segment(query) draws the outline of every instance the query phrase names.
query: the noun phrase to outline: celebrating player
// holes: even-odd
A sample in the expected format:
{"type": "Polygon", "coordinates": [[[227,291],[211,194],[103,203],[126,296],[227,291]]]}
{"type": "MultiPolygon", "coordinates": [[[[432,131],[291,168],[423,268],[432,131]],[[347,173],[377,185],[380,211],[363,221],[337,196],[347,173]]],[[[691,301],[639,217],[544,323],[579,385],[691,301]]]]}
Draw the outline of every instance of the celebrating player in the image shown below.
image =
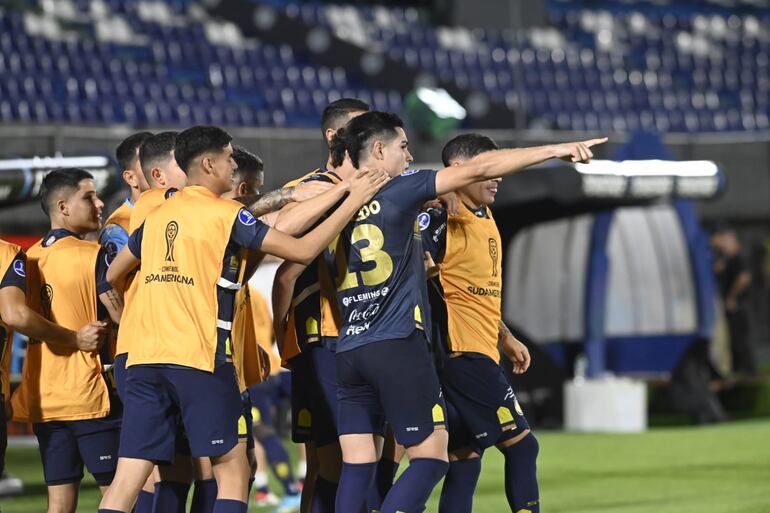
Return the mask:
{"type": "MultiPolygon", "coordinates": [[[[448,215],[445,209],[430,209],[418,217],[424,246],[438,265],[438,276],[429,287],[432,307],[434,346],[441,344],[437,354],[444,356],[438,370],[448,409],[450,467],[444,481],[439,508],[440,513],[471,513],[473,495],[481,470],[481,456],[486,448],[496,445],[505,457],[505,490],[512,512],[526,511],[536,513],[539,509],[536,463],[538,445],[499,363],[498,339],[501,343],[504,354],[512,360],[516,373],[527,371],[530,359],[527,348],[512,335],[501,320],[502,275],[501,238],[489,207],[494,201],[499,179],[495,178],[464,186],[456,191],[460,199],[459,214],[448,215]]],[[[450,170],[485,152],[499,149],[490,138],[477,134],[465,134],[450,140],[442,151],[443,164],[450,170]]]]}
{"type": "MultiPolygon", "coordinates": [[[[14,420],[32,422],[38,440],[48,492],[49,511],[75,511],[84,463],[103,491],[111,483],[115,470],[122,410],[119,399],[110,395],[111,389],[103,373],[103,365],[111,361],[109,344],[104,345],[101,354],[96,349],[84,351],[76,347],[57,345],[54,340],[30,340],[24,365],[22,381],[12,398],[14,420]]],[[[72,330],[108,317],[118,320],[122,304],[114,291],[101,286],[109,262],[107,253],[96,244],[81,239],[88,233],[98,229],[103,204],[97,196],[92,175],[82,169],[65,169],[51,171],[44,179],[41,188],[41,204],[50,219],[50,232],[28,251],[27,280],[32,304],[50,320],[72,330]]]]}
{"type": "Polygon", "coordinates": [[[337,511],[360,511],[375,470],[377,454],[373,433],[381,432],[384,421],[388,421],[398,442],[407,448],[411,464],[388,493],[381,507],[381,513],[421,511],[435,485],[447,471],[448,463],[445,411],[440,388],[424,332],[427,310],[425,277],[417,216],[424,202],[474,183],[500,177],[552,158],[568,158],[573,161],[585,161],[592,157],[590,147],[606,139],[521,149],[499,150],[482,154],[460,165],[438,171],[405,171],[412,159],[402,121],[392,113],[370,112],[352,119],[334,138],[334,164],[340,165],[347,154],[356,168],[382,168],[395,178],[363,207],[341,234],[330,266],[335,275],[342,323],[337,344],[337,369],[339,397],[339,431],[344,463],[336,504],[337,511]]]}

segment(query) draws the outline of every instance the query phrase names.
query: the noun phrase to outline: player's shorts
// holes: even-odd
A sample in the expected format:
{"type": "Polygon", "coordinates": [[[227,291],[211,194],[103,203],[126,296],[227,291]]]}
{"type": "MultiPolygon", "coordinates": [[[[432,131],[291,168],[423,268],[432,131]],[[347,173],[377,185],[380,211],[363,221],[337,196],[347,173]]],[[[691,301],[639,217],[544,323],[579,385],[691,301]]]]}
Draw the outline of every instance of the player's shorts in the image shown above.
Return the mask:
{"type": "Polygon", "coordinates": [[[108,486],[113,480],[118,460],[122,410],[116,407],[106,418],[97,419],[33,423],[33,430],[38,440],[46,485],[50,486],[81,482],[83,475],[84,464],[100,486],[108,486]]]}
{"type": "Polygon", "coordinates": [[[292,381],[291,385],[292,401],[292,440],[297,443],[314,442],[317,447],[322,447],[338,441],[336,408],[337,402],[337,376],[335,355],[319,343],[308,345],[303,352],[292,360],[292,381]],[[295,366],[295,360],[300,360],[295,366]]]}
{"type": "Polygon", "coordinates": [[[370,433],[383,434],[386,419],[397,441],[404,446],[416,445],[428,437],[436,427],[445,425],[445,407],[433,360],[424,333],[416,330],[409,338],[376,342],[337,354],[338,401],[338,434],[370,433]]]}
{"type": "Polygon", "coordinates": [[[441,385],[447,401],[449,426],[449,452],[469,446],[480,451],[514,437],[529,429],[529,425],[506,377],[501,366],[486,355],[478,353],[463,353],[446,359],[440,373],[441,385]]]}
{"type": "Polygon", "coordinates": [[[115,387],[120,398],[123,399],[124,397],[126,373],[126,365],[128,354],[124,352],[123,354],[117,355],[114,360],[113,373],[115,383],[115,387]]]}
{"type": "Polygon", "coordinates": [[[243,417],[243,406],[233,364],[227,363],[215,368],[213,373],[182,366],[136,365],[128,367],[125,390],[126,398],[124,402],[125,413],[120,443],[120,456],[153,461],[157,464],[173,463],[178,429],[183,425],[192,457],[214,457],[226,454],[237,444],[240,436],[245,436],[246,423],[243,417]]]}

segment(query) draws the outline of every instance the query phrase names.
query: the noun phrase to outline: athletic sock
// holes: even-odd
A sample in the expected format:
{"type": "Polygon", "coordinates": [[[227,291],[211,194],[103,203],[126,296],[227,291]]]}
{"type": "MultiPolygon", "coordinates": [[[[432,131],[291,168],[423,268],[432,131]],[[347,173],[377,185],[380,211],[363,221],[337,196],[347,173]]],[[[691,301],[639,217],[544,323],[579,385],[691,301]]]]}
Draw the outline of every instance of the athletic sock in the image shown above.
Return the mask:
{"type": "Polygon", "coordinates": [[[338,484],[327,480],[320,476],[316,478],[314,494],[312,498],[311,513],[335,513],[335,505],[338,488],[338,484]]]}
{"type": "Polygon", "coordinates": [[[424,506],[436,485],[446,473],[449,466],[448,462],[430,458],[416,458],[411,461],[409,466],[396,482],[387,495],[381,508],[381,513],[395,513],[399,511],[406,512],[420,511],[424,506]]]}
{"type": "Polygon", "coordinates": [[[155,484],[155,491],[153,495],[152,511],[158,513],[185,513],[188,493],[190,488],[190,484],[173,481],[160,481],[155,484]]]}
{"type": "Polygon", "coordinates": [[[141,489],[139,493],[136,504],[134,509],[134,513],[152,513],[153,504],[154,498],[154,494],[141,489]]]}
{"type": "Polygon", "coordinates": [[[196,480],[194,490],[190,511],[190,513],[212,513],[215,509],[215,505],[218,489],[215,479],[208,479],[204,480],[196,480]]]}
{"type": "Polygon", "coordinates": [[[291,467],[288,453],[277,435],[273,434],[266,437],[260,440],[264,448],[266,457],[276,477],[280,482],[284,490],[284,495],[296,495],[299,493],[291,467]]]}
{"type": "Polygon", "coordinates": [[[399,467],[399,463],[383,457],[378,463],[375,481],[370,490],[367,502],[367,512],[379,511],[384,499],[389,491],[392,487],[394,479],[399,467]]]}
{"type": "MultiPolygon", "coordinates": [[[[363,510],[366,506],[366,502],[368,494],[374,480],[377,464],[376,462],[359,464],[347,463],[343,462],[343,466],[336,496],[336,504],[335,509],[337,512],[356,513],[363,510]]],[[[321,480],[319,476],[316,482],[316,488],[321,480]]]]}
{"type": "Polygon", "coordinates": [[[247,513],[248,507],[246,503],[237,500],[223,499],[217,499],[214,505],[213,513],[247,513]]]}
{"type": "Polygon", "coordinates": [[[472,513],[473,495],[477,484],[481,469],[481,458],[472,458],[470,459],[450,462],[448,471],[445,477],[441,493],[438,509],[439,513],[472,513]]]}
{"type": "Polygon", "coordinates": [[[526,511],[532,513],[539,513],[540,509],[539,502],[539,494],[536,473],[536,463],[539,447],[537,440],[533,434],[530,433],[518,442],[502,450],[505,460],[505,489],[507,499],[512,511],[526,511]]]}
{"type": "Polygon", "coordinates": [[[268,487],[269,481],[268,474],[263,471],[257,471],[254,477],[254,483],[258,492],[269,493],[269,485],[268,487]]]}

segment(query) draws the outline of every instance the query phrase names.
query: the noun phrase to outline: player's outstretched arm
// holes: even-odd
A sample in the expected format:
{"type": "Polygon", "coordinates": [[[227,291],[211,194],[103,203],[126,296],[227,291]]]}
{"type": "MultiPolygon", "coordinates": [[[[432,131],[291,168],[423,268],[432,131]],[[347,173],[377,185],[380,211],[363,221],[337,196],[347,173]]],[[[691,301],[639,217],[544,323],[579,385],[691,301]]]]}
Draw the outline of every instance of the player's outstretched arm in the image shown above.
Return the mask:
{"type": "MultiPolygon", "coordinates": [[[[325,213],[344,197],[349,190],[349,181],[343,181],[336,185],[329,184],[324,182],[315,182],[324,185],[325,191],[309,199],[296,203],[294,208],[284,209],[277,213],[275,223],[272,227],[291,235],[299,235],[308,229],[325,213]]],[[[314,182],[299,185],[309,185],[314,182]]]]}
{"type": "Polygon", "coordinates": [[[32,339],[43,340],[49,343],[75,348],[85,351],[92,351],[98,349],[106,334],[106,323],[100,322],[91,322],[76,332],[58,325],[49,321],[28,307],[26,303],[26,297],[23,291],[16,287],[2,287],[0,291],[0,316],[6,324],[14,330],[22,333],[32,339]]]}
{"type": "Polygon", "coordinates": [[[125,245],[118,253],[112,262],[106,274],[106,278],[109,283],[115,286],[133,269],[139,264],[140,260],[133,254],[128,245],[125,245]]]}
{"type": "Polygon", "coordinates": [[[436,194],[440,196],[476,182],[502,177],[522,170],[528,167],[548,160],[557,158],[572,162],[588,162],[594,156],[590,147],[607,142],[607,137],[583,141],[526,148],[506,149],[485,152],[461,164],[440,170],[436,177],[436,194]]]}
{"type": "Polygon", "coordinates": [[[289,312],[291,305],[293,294],[293,290],[297,279],[307,266],[288,261],[284,261],[279,267],[276,272],[273,285],[272,292],[273,324],[274,332],[280,348],[286,332],[289,312]]]}
{"type": "Polygon", "coordinates": [[[342,205],[319,226],[301,238],[295,238],[277,230],[270,229],[263,239],[260,249],[264,252],[298,263],[309,264],[342,230],[356,212],[375,195],[378,190],[391,178],[384,172],[377,170],[365,170],[357,173],[350,183],[350,193],[342,205]]]}

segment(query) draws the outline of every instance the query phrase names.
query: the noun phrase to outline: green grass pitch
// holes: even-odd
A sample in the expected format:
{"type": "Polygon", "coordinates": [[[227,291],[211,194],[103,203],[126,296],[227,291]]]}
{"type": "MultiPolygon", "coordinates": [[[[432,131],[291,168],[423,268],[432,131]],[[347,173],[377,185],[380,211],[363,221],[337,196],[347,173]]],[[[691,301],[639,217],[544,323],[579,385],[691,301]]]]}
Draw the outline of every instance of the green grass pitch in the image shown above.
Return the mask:
{"type": "MultiPolygon", "coordinates": [[[[543,513],[657,513],[666,512],[689,513],[770,513],[770,420],[747,422],[737,422],[713,427],[656,429],[637,435],[574,434],[555,432],[538,433],[541,446],[539,465],[542,509],[543,513]]],[[[45,510],[45,491],[39,459],[35,449],[15,448],[8,451],[7,466],[11,473],[24,479],[27,491],[24,496],[11,499],[0,499],[0,512],[7,513],[41,512],[45,510]]],[[[508,510],[503,490],[503,460],[495,449],[487,452],[474,504],[474,513],[500,513],[508,510]]],[[[98,492],[90,478],[83,486],[78,511],[96,512],[98,492]]],[[[429,504],[427,512],[437,511],[437,491],[429,504]]],[[[250,510],[261,513],[268,509],[250,510]]]]}

